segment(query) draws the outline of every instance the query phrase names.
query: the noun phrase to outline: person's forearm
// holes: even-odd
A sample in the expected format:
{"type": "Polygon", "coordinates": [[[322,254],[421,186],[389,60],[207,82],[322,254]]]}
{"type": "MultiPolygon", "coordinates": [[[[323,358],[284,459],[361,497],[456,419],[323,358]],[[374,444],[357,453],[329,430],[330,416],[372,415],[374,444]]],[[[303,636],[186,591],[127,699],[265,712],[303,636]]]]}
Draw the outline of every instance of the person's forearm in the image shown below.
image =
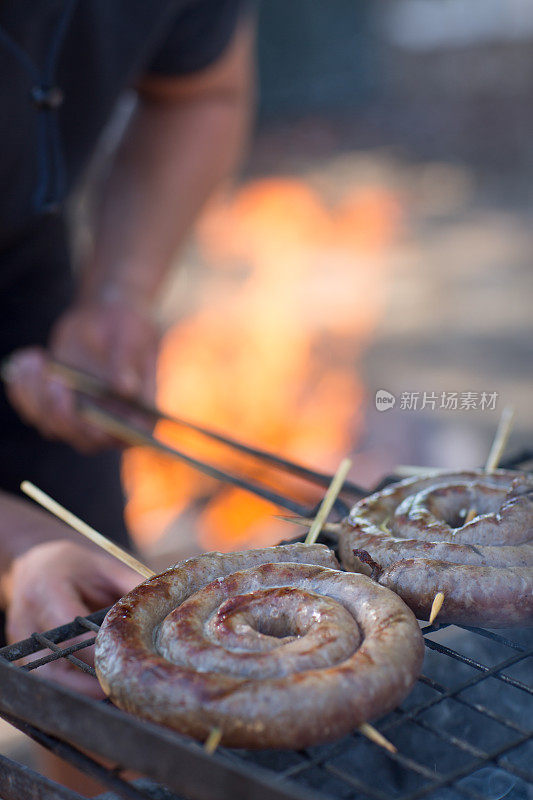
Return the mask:
{"type": "Polygon", "coordinates": [[[249,124],[250,114],[251,79],[247,74],[233,87],[218,87],[205,91],[185,93],[178,101],[152,93],[141,94],[138,106],[117,153],[104,191],[96,233],[94,253],[84,273],[81,289],[81,302],[121,299],[144,305],[154,300],[175,254],[202,205],[215,188],[231,174],[242,152],[249,124]]]}
{"type": "Polygon", "coordinates": [[[28,502],[0,491],[0,607],[5,608],[5,601],[3,587],[4,580],[14,560],[35,545],[54,540],[72,538],[72,533],[68,527],[28,502]]]}

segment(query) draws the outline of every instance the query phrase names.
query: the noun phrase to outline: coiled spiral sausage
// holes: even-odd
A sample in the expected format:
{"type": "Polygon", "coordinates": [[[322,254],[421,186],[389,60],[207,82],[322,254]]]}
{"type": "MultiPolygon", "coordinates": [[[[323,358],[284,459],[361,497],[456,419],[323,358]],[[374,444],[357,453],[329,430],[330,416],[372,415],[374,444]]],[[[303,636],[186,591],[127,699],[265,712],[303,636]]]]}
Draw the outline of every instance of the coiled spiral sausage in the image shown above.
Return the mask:
{"type": "Polygon", "coordinates": [[[435,593],[442,591],[446,597],[438,621],[493,627],[524,626],[533,624],[533,479],[525,474],[501,469],[489,474],[479,471],[444,474],[421,479],[407,479],[357,503],[342,525],[339,546],[342,565],[347,569],[374,575],[379,583],[398,593],[420,619],[428,619],[435,593]],[[471,522],[464,524],[465,515],[471,507],[478,512],[471,522]]]}
{"type": "Polygon", "coordinates": [[[97,637],[95,665],[102,688],[119,707],[202,740],[215,725],[221,729],[223,744],[238,747],[263,748],[300,748],[339,737],[366,720],[390,711],[403,699],[418,676],[423,655],[422,637],[413,614],[396,595],[364,576],[342,572],[333,554],[325,546],[296,544],[237,553],[211,553],[187,560],[143,583],[119,601],[108,613],[97,637]]]}

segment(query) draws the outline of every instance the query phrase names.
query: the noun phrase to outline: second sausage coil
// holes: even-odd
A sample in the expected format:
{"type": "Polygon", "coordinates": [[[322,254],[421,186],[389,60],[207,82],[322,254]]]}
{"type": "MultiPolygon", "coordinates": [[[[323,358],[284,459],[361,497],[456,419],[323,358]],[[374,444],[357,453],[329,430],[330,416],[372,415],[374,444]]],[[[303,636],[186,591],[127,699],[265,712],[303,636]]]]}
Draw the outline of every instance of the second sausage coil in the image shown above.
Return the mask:
{"type": "Polygon", "coordinates": [[[442,591],[446,597],[438,621],[495,627],[533,625],[533,479],[525,474],[502,469],[490,474],[478,471],[445,474],[421,479],[407,479],[357,503],[343,524],[339,544],[342,565],[347,569],[374,575],[379,583],[398,593],[420,619],[427,619],[436,593],[442,591]],[[465,523],[465,516],[470,508],[477,510],[473,521],[465,523]]]}

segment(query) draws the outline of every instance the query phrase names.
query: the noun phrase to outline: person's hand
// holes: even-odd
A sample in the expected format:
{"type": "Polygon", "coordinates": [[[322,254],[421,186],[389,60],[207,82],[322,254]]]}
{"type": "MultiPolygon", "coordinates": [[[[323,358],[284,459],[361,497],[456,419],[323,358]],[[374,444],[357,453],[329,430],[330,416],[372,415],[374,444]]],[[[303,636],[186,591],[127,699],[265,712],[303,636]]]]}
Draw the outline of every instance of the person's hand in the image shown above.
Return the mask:
{"type": "MultiPolygon", "coordinates": [[[[135,397],[150,402],[154,399],[157,349],[159,341],[158,331],[146,311],[120,301],[71,307],[57,322],[52,332],[49,348],[50,355],[58,360],[103,378],[114,389],[126,397],[135,397]]],[[[96,427],[83,420],[76,410],[75,395],[47,366],[47,352],[39,348],[24,348],[11,356],[7,370],[7,391],[9,399],[24,421],[36,427],[44,437],[66,441],[82,452],[88,453],[116,445],[116,441],[96,427]]]]}
{"type": "MultiPolygon", "coordinates": [[[[1,581],[6,603],[6,636],[10,643],[27,638],[34,632],[43,632],[71,621],[77,616],[83,616],[111,604],[141,582],[142,578],[136,573],[110,556],[92,550],[85,546],[61,540],[56,540],[35,546],[14,560],[10,570],[1,581]]],[[[63,658],[38,669],[38,674],[94,697],[102,697],[102,692],[94,679],[63,658]]],[[[74,655],[92,665],[93,647],[82,649],[74,655]]]]}

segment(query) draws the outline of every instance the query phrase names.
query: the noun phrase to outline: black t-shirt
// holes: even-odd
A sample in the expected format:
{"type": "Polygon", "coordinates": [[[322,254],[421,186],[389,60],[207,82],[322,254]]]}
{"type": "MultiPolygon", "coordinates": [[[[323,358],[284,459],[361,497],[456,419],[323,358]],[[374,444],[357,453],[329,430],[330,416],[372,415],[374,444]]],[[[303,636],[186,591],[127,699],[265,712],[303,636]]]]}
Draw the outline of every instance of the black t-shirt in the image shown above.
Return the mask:
{"type": "Polygon", "coordinates": [[[218,58],[231,37],[242,2],[237,0],[3,0],[0,4],[0,186],[0,254],[50,206],[60,204],[75,183],[88,160],[121,92],[144,73],[155,72],[170,75],[178,75],[200,70],[218,58]],[[62,95],[60,108],[38,110],[38,104],[51,99],[52,105],[62,95]],[[50,85],[61,91],[45,95],[50,85]]]}
{"type": "Polygon", "coordinates": [[[64,203],[90,159],[121,94],[145,74],[181,75],[198,71],[217,60],[230,40],[246,0],[0,0],[0,359],[20,346],[46,343],[52,324],[72,300],[73,286],[64,216],[64,203]]]}

